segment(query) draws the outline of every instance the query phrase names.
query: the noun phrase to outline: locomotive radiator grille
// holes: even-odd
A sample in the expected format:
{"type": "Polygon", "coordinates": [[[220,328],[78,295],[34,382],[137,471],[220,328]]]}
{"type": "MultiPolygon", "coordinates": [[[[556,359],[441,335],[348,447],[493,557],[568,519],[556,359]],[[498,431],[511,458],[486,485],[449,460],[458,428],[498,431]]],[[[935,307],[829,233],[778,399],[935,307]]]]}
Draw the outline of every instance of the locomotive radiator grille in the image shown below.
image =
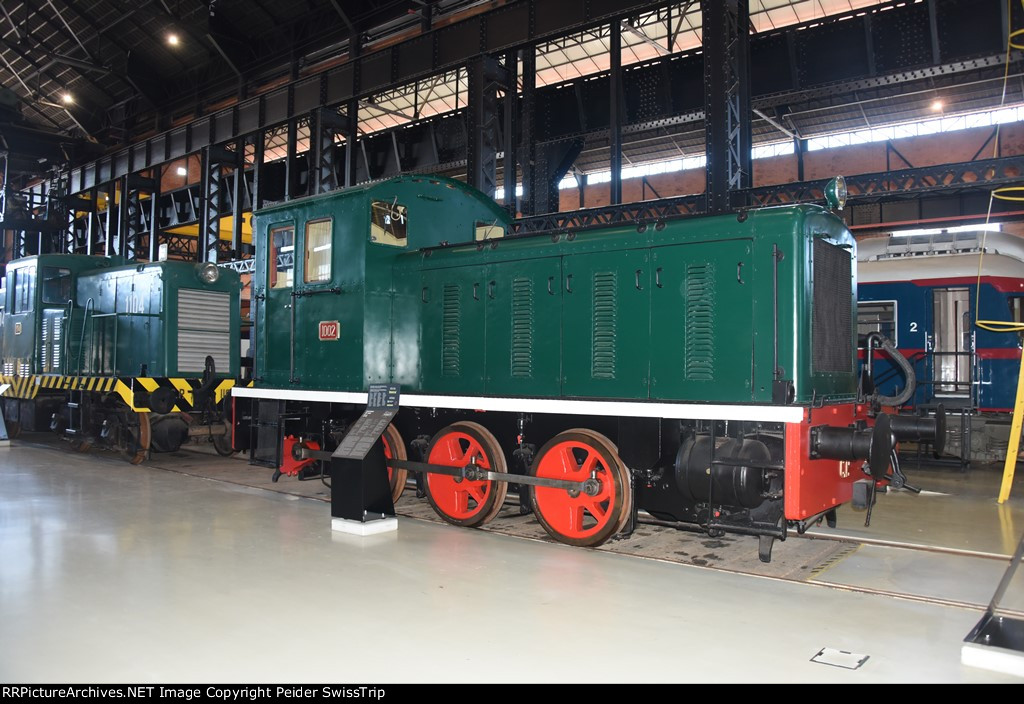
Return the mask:
{"type": "Polygon", "coordinates": [[[812,372],[852,372],[852,315],[850,302],[852,294],[851,256],[849,251],[816,237],[813,245],[812,372]]]}
{"type": "Polygon", "coordinates": [[[596,379],[614,379],[616,370],[617,289],[617,275],[615,271],[594,272],[592,359],[592,377],[596,379]]]}
{"type": "Polygon", "coordinates": [[[178,294],[178,373],[188,373],[203,374],[206,356],[213,356],[218,371],[223,372],[230,368],[231,354],[230,318],[231,300],[229,293],[188,289],[179,289],[178,294]]]}
{"type": "Polygon", "coordinates": [[[714,345],[715,300],[714,293],[714,264],[708,263],[687,266],[685,287],[686,303],[685,372],[685,379],[692,381],[714,381],[714,345]]]}
{"type": "Polygon", "coordinates": [[[442,375],[446,377],[458,377],[461,373],[461,287],[456,284],[445,284],[443,288],[442,299],[442,375]]]}
{"type": "Polygon", "coordinates": [[[512,377],[529,379],[533,377],[533,314],[534,304],[533,285],[531,279],[521,278],[514,278],[512,285],[512,316],[511,373],[512,377]]]}

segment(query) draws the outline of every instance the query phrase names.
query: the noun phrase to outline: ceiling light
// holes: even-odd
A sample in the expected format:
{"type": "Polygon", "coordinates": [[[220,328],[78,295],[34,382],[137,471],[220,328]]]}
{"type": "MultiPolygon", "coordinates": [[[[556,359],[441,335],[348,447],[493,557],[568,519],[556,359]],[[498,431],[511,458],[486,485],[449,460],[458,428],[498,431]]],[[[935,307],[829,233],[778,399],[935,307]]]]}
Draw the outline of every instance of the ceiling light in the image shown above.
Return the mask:
{"type": "Polygon", "coordinates": [[[936,100],[932,102],[931,107],[932,110],[937,112],[942,110],[944,105],[941,100],[936,100]]]}
{"type": "Polygon", "coordinates": [[[73,96],[69,93],[62,93],[61,99],[64,104],[72,104],[74,101],[73,96]]]}
{"type": "Polygon", "coordinates": [[[187,176],[187,169],[184,167],[177,167],[176,172],[178,176],[187,176]]]}
{"type": "Polygon", "coordinates": [[[167,35],[166,40],[168,45],[173,46],[178,46],[180,41],[178,35],[172,32],[167,35]]]}

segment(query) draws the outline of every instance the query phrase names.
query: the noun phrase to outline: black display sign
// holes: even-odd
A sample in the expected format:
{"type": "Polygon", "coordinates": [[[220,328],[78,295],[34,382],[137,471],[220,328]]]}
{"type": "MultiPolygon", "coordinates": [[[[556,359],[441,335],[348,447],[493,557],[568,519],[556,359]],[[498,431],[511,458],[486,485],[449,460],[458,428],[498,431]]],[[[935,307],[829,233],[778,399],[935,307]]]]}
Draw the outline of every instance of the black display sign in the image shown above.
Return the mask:
{"type": "Polygon", "coordinates": [[[359,419],[353,424],[332,456],[338,458],[362,460],[381,436],[397,413],[399,408],[399,386],[391,384],[374,384],[369,387],[367,408],[359,419]]]}

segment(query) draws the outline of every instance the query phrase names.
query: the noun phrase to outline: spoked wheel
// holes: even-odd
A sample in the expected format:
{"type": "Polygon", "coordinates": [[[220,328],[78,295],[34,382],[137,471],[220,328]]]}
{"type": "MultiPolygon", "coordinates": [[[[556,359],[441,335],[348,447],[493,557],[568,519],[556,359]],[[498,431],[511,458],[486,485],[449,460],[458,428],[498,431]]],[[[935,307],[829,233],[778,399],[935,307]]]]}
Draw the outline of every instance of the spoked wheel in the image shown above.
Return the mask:
{"type": "Polygon", "coordinates": [[[141,464],[146,459],[151,443],[151,430],[149,412],[134,412],[129,410],[124,413],[122,426],[118,430],[118,438],[117,449],[131,464],[136,465],[141,464]]]}
{"type": "MultiPolygon", "coordinates": [[[[470,480],[437,473],[426,473],[426,494],[434,510],[445,520],[456,525],[474,527],[482,525],[493,519],[501,509],[508,489],[508,482],[494,482],[487,480],[470,480]]],[[[455,467],[466,467],[474,457],[477,465],[490,471],[503,473],[507,472],[504,454],[494,436],[481,425],[471,422],[459,422],[448,426],[436,434],[428,448],[427,463],[455,467]]]]}
{"type": "Polygon", "coordinates": [[[621,471],[624,477],[623,496],[623,503],[621,515],[612,534],[614,535],[620,532],[625,526],[631,515],[633,507],[633,495],[632,488],[629,482],[629,470],[622,461],[618,453],[617,445],[604,435],[593,430],[580,428],[578,431],[592,436],[606,444],[611,453],[621,466],[621,471]]]}
{"type": "MultiPolygon", "coordinates": [[[[393,424],[389,424],[382,437],[385,455],[387,459],[407,460],[406,448],[403,438],[393,424]]],[[[393,469],[388,467],[388,476],[392,499],[394,503],[400,498],[405,488],[408,473],[407,469],[393,469]]]]}
{"type": "Polygon", "coordinates": [[[596,479],[596,484],[590,493],[549,487],[532,487],[531,495],[535,515],[550,536],[562,543],[579,546],[598,546],[612,536],[623,525],[628,491],[628,474],[611,442],[594,432],[581,429],[574,429],[560,434],[547,443],[538,454],[531,469],[532,476],[573,481],[596,479]]]}

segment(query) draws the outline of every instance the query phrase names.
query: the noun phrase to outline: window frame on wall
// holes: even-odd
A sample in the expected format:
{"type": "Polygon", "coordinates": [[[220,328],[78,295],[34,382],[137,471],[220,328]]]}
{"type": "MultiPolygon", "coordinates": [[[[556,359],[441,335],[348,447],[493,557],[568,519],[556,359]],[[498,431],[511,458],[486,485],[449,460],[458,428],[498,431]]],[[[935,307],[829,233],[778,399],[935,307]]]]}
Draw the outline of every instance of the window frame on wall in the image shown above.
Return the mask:
{"type": "MultiPolygon", "coordinates": [[[[333,242],[334,236],[332,215],[306,220],[304,227],[304,251],[303,284],[320,284],[330,282],[333,275],[333,242]],[[326,271],[317,273],[314,279],[310,277],[310,263],[312,256],[325,251],[326,255],[321,258],[326,265],[326,271]],[[318,246],[311,241],[311,226],[323,224],[327,224],[326,233],[327,237],[325,245],[322,241],[318,246]]],[[[320,236],[325,233],[314,233],[314,236],[320,236]]]]}
{"type": "Polygon", "coordinates": [[[863,300],[857,302],[857,326],[858,340],[872,332],[879,332],[887,337],[891,338],[894,344],[898,345],[899,330],[898,325],[898,302],[894,299],[887,300],[863,300]],[[876,319],[868,320],[862,319],[862,313],[874,315],[876,319]],[[891,313],[887,319],[881,316],[886,313],[891,313]],[[866,327],[871,326],[871,330],[862,330],[862,326],[866,327]],[[892,331],[887,335],[886,328],[892,331]]]}

